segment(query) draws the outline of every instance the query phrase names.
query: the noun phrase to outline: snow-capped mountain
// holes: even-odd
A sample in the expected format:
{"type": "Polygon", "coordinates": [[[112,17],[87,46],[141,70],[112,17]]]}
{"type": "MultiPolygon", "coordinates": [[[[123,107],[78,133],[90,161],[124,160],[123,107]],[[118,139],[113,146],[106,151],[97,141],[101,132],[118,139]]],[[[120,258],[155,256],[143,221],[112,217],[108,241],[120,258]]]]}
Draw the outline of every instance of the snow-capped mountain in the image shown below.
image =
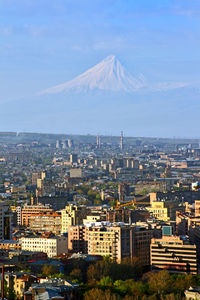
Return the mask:
{"type": "Polygon", "coordinates": [[[142,75],[136,77],[136,78],[131,75],[128,71],[126,71],[122,65],[116,57],[112,55],[110,55],[93,67],[89,69],[85,72],[71,80],[43,91],[39,94],[55,94],[63,92],[74,91],[82,92],[82,91],[86,92],[94,90],[100,90],[129,92],[134,92],[144,87],[145,87],[145,81],[142,75]]]}
{"type": "Polygon", "coordinates": [[[2,130],[10,131],[14,128],[19,131],[25,131],[42,132],[64,132],[79,133],[83,134],[87,133],[108,132],[118,134],[122,128],[131,135],[144,135],[149,136],[153,135],[162,136],[165,127],[165,134],[172,135],[175,131],[188,136],[192,134],[198,136],[198,128],[200,105],[200,90],[190,85],[183,82],[150,82],[144,79],[143,75],[133,76],[125,70],[119,61],[113,56],[109,56],[97,65],[75,78],[63,84],[48,89],[38,94],[7,103],[1,104],[0,115],[2,130]],[[192,119],[188,119],[188,115],[192,115],[192,119]]]}
{"type": "Polygon", "coordinates": [[[183,82],[162,82],[150,83],[146,81],[144,76],[140,74],[136,76],[132,76],[122,65],[118,59],[114,55],[110,55],[93,67],[89,69],[80,75],[71,80],[66,82],[47,89],[39,93],[39,95],[46,95],[72,92],[85,93],[92,91],[98,91],[125,92],[131,94],[142,90],[146,92],[155,91],[159,92],[164,91],[182,88],[188,85],[183,82]]]}

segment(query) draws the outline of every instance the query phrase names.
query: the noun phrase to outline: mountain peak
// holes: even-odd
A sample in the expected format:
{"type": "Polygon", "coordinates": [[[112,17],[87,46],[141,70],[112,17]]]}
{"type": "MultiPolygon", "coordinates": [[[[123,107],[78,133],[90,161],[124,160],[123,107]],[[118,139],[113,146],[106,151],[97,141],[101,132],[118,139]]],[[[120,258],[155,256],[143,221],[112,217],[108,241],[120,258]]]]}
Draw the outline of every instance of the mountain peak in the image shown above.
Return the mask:
{"type": "Polygon", "coordinates": [[[108,62],[112,62],[118,59],[116,57],[115,55],[110,55],[106,57],[103,61],[108,62]]]}
{"type": "Polygon", "coordinates": [[[99,63],[73,79],[64,83],[53,87],[41,92],[41,94],[53,94],[72,91],[79,92],[87,92],[91,90],[100,90],[115,91],[132,92],[137,90],[144,86],[144,81],[141,77],[135,78],[126,71],[115,55],[109,55],[99,63]]]}

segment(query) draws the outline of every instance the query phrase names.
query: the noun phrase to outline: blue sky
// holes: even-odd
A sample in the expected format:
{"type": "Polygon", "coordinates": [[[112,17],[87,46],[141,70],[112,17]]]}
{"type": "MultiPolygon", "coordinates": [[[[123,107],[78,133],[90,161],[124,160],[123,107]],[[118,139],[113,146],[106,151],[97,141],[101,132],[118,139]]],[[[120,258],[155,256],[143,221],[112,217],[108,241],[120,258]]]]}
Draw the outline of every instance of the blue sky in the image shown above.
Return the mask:
{"type": "Polygon", "coordinates": [[[194,82],[198,81],[200,71],[200,0],[191,0],[73,0],[0,0],[0,79],[1,99],[6,100],[26,96],[56,84],[67,81],[95,64],[109,54],[115,54],[128,68],[130,72],[141,72],[150,80],[168,80],[194,82]]]}

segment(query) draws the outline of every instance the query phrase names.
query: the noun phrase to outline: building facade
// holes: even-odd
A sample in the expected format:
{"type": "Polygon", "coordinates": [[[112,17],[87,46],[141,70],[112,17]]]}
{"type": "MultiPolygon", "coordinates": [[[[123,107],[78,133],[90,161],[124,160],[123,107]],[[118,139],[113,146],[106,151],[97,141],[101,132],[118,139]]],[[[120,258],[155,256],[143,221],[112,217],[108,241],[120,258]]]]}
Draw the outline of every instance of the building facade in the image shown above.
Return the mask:
{"type": "Polygon", "coordinates": [[[79,252],[88,254],[93,255],[108,256],[115,261],[120,262],[123,258],[128,257],[137,257],[142,265],[150,265],[150,245],[153,232],[152,230],[144,227],[138,226],[125,225],[121,223],[111,224],[104,222],[98,222],[85,225],[70,226],[68,233],[68,247],[69,251],[74,252],[79,252]]]}
{"type": "Polygon", "coordinates": [[[163,269],[167,270],[172,273],[184,273],[197,274],[197,254],[196,245],[191,245],[186,239],[182,239],[178,236],[173,236],[164,236],[160,239],[153,238],[151,242],[151,264],[152,270],[158,270],[158,271],[163,269]]]}
{"type": "Polygon", "coordinates": [[[21,245],[21,249],[24,250],[39,252],[43,252],[47,254],[48,257],[54,257],[59,255],[63,253],[67,253],[68,251],[68,241],[67,237],[53,237],[49,238],[37,237],[26,237],[28,238],[24,238],[20,239],[21,245]]]}
{"type": "Polygon", "coordinates": [[[66,209],[61,210],[61,223],[62,221],[61,233],[63,234],[68,232],[68,227],[74,225],[79,225],[83,224],[83,219],[85,219],[86,218],[88,213],[89,213],[89,210],[84,206],[69,205],[64,208],[66,209]]]}

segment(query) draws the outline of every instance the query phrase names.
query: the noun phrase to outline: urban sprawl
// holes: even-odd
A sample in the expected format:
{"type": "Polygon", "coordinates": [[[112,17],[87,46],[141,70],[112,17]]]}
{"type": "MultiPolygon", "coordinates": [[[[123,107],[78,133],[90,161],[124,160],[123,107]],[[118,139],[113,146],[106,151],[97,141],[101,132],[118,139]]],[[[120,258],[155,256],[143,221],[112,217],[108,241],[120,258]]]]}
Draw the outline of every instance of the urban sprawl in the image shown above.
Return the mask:
{"type": "Polygon", "coordinates": [[[200,299],[200,147],[199,140],[124,137],[123,131],[119,136],[65,135],[5,132],[0,132],[0,261],[1,299],[47,300],[76,299],[92,300],[105,299],[110,300],[153,299],[200,299]]]}

